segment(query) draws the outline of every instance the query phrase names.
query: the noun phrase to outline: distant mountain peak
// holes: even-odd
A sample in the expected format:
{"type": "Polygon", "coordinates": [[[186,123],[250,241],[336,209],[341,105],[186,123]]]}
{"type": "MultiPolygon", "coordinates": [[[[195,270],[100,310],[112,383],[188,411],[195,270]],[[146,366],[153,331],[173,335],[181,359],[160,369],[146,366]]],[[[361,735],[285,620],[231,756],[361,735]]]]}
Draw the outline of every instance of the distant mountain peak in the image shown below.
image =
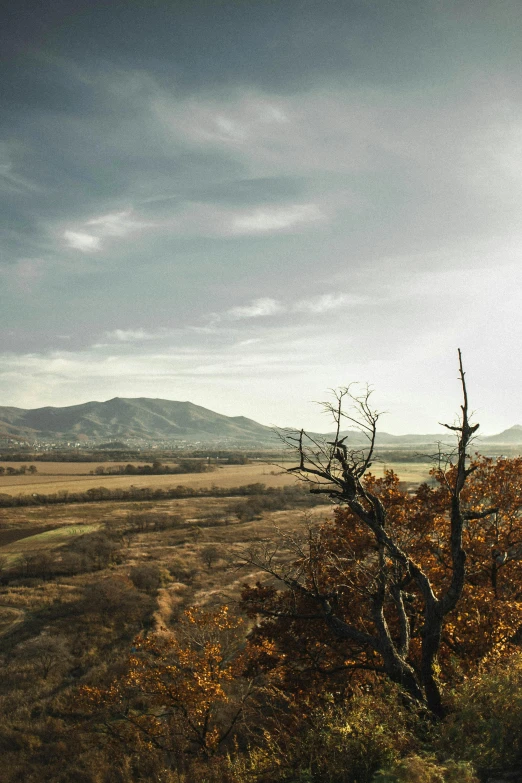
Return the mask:
{"type": "Polygon", "coordinates": [[[514,444],[522,443],[522,425],[516,424],[497,434],[480,438],[480,440],[487,442],[510,443],[516,443],[514,444]]]}
{"type": "Polygon", "coordinates": [[[13,437],[44,440],[81,438],[102,441],[114,440],[179,441],[190,443],[225,443],[229,445],[256,444],[266,445],[276,439],[272,429],[245,417],[228,417],[192,403],[154,398],[127,398],[115,397],[103,402],[92,401],[82,404],[64,407],[48,407],[30,410],[0,407],[0,431],[4,431],[13,437]]]}

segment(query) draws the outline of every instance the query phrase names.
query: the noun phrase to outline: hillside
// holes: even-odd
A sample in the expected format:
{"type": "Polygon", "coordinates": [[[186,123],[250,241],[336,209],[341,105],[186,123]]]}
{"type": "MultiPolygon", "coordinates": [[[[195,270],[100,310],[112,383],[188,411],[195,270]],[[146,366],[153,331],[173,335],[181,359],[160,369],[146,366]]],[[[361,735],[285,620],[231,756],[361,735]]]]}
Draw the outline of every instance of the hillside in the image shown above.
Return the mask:
{"type": "Polygon", "coordinates": [[[269,442],[275,439],[272,429],[244,417],[228,417],[189,402],[144,398],[115,398],[105,402],[94,402],[65,407],[46,407],[29,410],[11,407],[0,407],[0,431],[8,436],[41,439],[65,438],[78,439],[128,439],[198,441],[269,442]]]}
{"type": "Polygon", "coordinates": [[[498,434],[484,437],[481,440],[485,442],[492,442],[502,444],[518,444],[522,443],[522,425],[515,425],[498,434]]]}

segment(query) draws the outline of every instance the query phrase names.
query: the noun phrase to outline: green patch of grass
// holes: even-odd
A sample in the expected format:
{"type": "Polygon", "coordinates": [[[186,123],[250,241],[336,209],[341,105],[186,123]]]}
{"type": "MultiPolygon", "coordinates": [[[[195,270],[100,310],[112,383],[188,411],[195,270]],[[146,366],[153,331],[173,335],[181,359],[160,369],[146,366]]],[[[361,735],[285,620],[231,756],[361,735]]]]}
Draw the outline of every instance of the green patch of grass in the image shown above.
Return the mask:
{"type": "Polygon", "coordinates": [[[99,529],[99,524],[76,524],[70,525],[62,526],[20,539],[4,546],[0,549],[2,556],[5,556],[8,561],[28,551],[32,552],[53,549],[70,542],[71,538],[93,532],[99,529]]]}

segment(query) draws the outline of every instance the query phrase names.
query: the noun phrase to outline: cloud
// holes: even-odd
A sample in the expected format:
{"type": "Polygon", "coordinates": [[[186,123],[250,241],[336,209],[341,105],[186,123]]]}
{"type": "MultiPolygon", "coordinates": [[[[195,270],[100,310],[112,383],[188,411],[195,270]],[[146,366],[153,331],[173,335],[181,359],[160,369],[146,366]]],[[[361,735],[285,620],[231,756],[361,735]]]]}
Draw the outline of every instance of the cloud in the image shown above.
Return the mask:
{"type": "Polygon", "coordinates": [[[326,293],[312,298],[302,299],[292,303],[284,304],[280,301],[271,297],[264,297],[253,300],[250,304],[233,307],[221,313],[215,313],[211,315],[211,323],[216,324],[222,321],[262,318],[273,315],[299,313],[318,315],[343,308],[356,307],[369,302],[369,297],[342,293],[326,293]]]}
{"type": "Polygon", "coordinates": [[[11,158],[19,156],[20,152],[16,143],[12,143],[0,142],[0,190],[5,190],[14,193],[38,192],[41,189],[27,177],[18,172],[16,164],[11,158]]]}
{"type": "Polygon", "coordinates": [[[135,217],[131,209],[108,213],[95,218],[88,219],[81,225],[80,230],[74,230],[68,229],[64,230],[63,235],[70,247],[85,252],[93,252],[99,250],[103,239],[107,237],[124,237],[143,228],[154,226],[153,222],[145,221],[135,217]]]}
{"type": "Polygon", "coordinates": [[[64,230],[63,236],[69,246],[84,253],[89,253],[94,252],[100,249],[100,238],[96,236],[82,232],[69,230],[64,230]]]}
{"type": "MultiPolygon", "coordinates": [[[[163,205],[153,221],[145,222],[133,221],[133,227],[153,227],[155,232],[172,238],[199,237],[212,237],[232,239],[242,237],[290,233],[296,234],[307,230],[313,225],[327,220],[326,211],[315,203],[298,204],[294,203],[270,203],[270,194],[264,194],[264,203],[249,209],[240,209],[227,205],[223,193],[215,192],[215,196],[210,192],[206,201],[187,198],[167,199],[163,199],[163,205]]],[[[233,180],[221,189],[229,189],[234,196],[229,199],[233,202],[240,200],[237,184],[233,180]]],[[[280,202],[280,196],[276,193],[273,201],[280,202]]],[[[91,226],[92,220],[87,225],[91,226]]]]}
{"type": "Polygon", "coordinates": [[[305,204],[273,208],[267,207],[254,210],[245,214],[235,216],[231,221],[230,229],[232,234],[237,235],[261,234],[288,230],[300,225],[322,220],[326,217],[315,204],[305,204]]]}
{"type": "Polygon", "coordinates": [[[121,342],[130,342],[154,339],[158,336],[157,333],[148,332],[141,328],[137,329],[116,329],[106,334],[109,339],[115,339],[121,342]]]}
{"type": "Polygon", "coordinates": [[[18,291],[25,293],[30,293],[34,290],[35,285],[41,278],[44,272],[45,264],[44,260],[40,258],[22,258],[10,267],[0,267],[0,275],[5,279],[5,283],[11,282],[18,291]]]}
{"type": "Polygon", "coordinates": [[[353,306],[359,306],[369,301],[367,297],[340,293],[333,294],[328,293],[309,299],[304,299],[297,302],[293,305],[292,310],[296,312],[319,314],[346,307],[353,306]]]}
{"type": "Polygon", "coordinates": [[[191,97],[183,99],[173,98],[172,94],[165,92],[160,96],[155,96],[151,102],[151,108],[168,133],[196,145],[226,147],[239,150],[248,147],[263,138],[278,132],[278,127],[287,125],[290,121],[287,110],[282,100],[273,95],[240,90],[233,97],[226,99],[218,98],[212,99],[191,97]]]}
{"type": "Polygon", "coordinates": [[[150,225],[150,223],[144,222],[132,217],[132,210],[128,209],[123,211],[110,213],[87,221],[86,225],[90,227],[94,227],[94,231],[100,236],[124,236],[143,227],[150,225]]]}
{"type": "Polygon", "coordinates": [[[13,166],[10,162],[0,162],[0,188],[8,190],[12,190],[16,192],[33,191],[39,190],[37,186],[24,177],[16,173],[13,166]]]}
{"type": "Polygon", "coordinates": [[[251,304],[244,306],[240,306],[234,307],[226,311],[221,317],[236,320],[266,317],[278,313],[283,309],[280,302],[272,298],[267,297],[254,300],[251,304]]]}

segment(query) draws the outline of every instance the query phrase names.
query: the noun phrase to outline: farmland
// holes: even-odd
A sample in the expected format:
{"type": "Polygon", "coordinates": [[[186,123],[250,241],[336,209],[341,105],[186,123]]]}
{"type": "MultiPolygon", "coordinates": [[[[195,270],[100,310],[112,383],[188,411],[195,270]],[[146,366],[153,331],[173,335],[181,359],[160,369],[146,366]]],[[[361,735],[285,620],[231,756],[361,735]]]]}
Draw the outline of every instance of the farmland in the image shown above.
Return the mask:
{"type": "MultiPolygon", "coordinates": [[[[294,483],[296,478],[272,463],[256,461],[246,465],[223,465],[209,472],[187,473],[175,475],[92,475],[97,463],[62,462],[46,462],[38,463],[38,472],[34,475],[0,475],[0,494],[49,494],[63,492],[85,492],[91,488],[103,486],[110,490],[137,487],[168,488],[180,485],[197,488],[216,486],[222,488],[232,487],[256,483],[262,483],[269,487],[280,487],[294,483]]],[[[429,479],[429,464],[412,462],[392,463],[383,462],[374,464],[373,469],[376,475],[381,475],[384,469],[393,469],[406,483],[420,483],[429,479]]],[[[0,462],[0,467],[19,467],[19,463],[0,462]]],[[[118,463],[104,463],[103,468],[117,467],[118,463]]]]}

